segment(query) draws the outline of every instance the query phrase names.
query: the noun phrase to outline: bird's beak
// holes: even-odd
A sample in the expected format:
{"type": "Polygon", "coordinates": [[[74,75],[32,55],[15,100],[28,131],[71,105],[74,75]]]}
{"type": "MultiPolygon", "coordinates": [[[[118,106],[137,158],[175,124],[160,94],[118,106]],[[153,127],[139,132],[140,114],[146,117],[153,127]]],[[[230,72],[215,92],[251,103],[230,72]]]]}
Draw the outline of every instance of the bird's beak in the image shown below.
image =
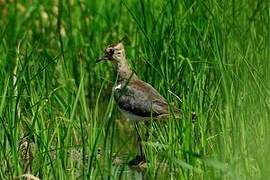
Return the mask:
{"type": "Polygon", "coordinates": [[[98,63],[104,60],[109,60],[109,58],[107,54],[105,54],[101,56],[96,60],[96,63],[98,63]]]}

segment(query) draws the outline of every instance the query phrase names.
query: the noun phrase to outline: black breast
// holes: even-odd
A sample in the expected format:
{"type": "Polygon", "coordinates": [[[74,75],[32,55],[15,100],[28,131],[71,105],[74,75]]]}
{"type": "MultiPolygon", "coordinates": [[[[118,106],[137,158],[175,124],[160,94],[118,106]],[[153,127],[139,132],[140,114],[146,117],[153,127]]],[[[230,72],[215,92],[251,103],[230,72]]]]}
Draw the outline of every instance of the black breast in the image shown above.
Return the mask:
{"type": "Polygon", "coordinates": [[[130,86],[127,86],[123,88],[119,88],[115,89],[114,94],[115,101],[116,101],[120,109],[124,110],[136,115],[143,117],[155,117],[159,115],[161,115],[153,110],[152,105],[153,107],[153,102],[145,97],[143,92],[137,91],[130,86]]]}

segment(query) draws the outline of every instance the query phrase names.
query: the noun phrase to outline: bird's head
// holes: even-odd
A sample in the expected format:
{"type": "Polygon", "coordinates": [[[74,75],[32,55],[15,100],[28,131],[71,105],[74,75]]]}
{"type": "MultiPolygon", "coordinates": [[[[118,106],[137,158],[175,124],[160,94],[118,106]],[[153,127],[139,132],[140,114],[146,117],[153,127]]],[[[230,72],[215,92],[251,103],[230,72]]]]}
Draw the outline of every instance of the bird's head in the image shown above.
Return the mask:
{"type": "Polygon", "coordinates": [[[125,52],[123,44],[120,41],[120,43],[109,45],[104,51],[104,55],[103,55],[99,58],[98,58],[97,62],[104,61],[102,60],[107,60],[113,62],[113,63],[117,63],[121,61],[125,58],[125,52]]]}

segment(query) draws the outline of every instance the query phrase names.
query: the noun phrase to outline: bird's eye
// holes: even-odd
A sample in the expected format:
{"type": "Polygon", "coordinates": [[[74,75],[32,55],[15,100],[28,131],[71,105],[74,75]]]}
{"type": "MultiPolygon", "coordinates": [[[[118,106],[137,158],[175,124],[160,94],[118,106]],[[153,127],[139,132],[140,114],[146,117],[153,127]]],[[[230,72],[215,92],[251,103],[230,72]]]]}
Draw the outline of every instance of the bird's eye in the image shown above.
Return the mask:
{"type": "Polygon", "coordinates": [[[113,48],[112,50],[111,48],[109,51],[110,54],[113,54],[114,52],[113,48]]]}

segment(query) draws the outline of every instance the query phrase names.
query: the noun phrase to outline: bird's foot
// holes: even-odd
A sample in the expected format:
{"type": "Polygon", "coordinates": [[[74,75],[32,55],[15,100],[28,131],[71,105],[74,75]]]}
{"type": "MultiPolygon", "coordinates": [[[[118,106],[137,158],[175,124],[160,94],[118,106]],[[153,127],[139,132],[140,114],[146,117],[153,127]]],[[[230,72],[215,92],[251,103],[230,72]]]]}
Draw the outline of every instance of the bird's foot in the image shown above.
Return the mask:
{"type": "Polygon", "coordinates": [[[144,155],[137,155],[135,158],[130,161],[129,161],[128,165],[131,167],[137,167],[143,165],[145,162],[146,164],[146,159],[144,155]]]}

